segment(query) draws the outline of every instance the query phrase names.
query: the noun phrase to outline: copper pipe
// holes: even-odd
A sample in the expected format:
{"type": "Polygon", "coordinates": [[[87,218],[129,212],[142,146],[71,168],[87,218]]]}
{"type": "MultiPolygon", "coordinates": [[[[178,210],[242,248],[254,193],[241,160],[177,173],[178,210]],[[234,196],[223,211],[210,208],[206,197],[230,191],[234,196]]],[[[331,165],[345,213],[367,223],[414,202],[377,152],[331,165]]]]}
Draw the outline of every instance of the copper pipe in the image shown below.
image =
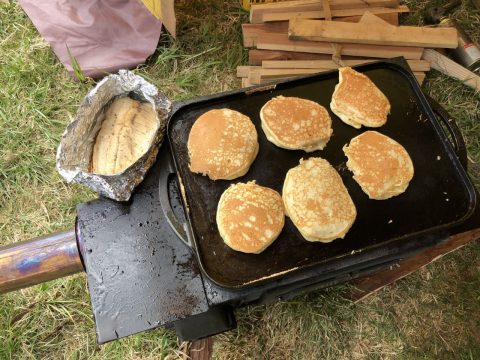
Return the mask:
{"type": "Polygon", "coordinates": [[[69,230],[41,237],[0,248],[0,294],[23,288],[83,271],[83,267],[77,246],[75,230],[69,230]]]}

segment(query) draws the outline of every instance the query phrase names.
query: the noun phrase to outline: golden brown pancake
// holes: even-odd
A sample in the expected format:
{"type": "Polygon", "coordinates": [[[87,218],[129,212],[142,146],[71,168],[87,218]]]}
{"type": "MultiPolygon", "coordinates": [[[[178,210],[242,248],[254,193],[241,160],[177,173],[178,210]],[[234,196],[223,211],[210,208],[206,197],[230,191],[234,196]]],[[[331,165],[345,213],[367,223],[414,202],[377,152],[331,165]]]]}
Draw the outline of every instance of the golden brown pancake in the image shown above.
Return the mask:
{"type": "Polygon", "coordinates": [[[310,158],[306,160],[300,160],[300,164],[287,172],[282,195],[286,213],[305,239],[309,241],[331,242],[335,239],[344,237],[354,223],[356,216],[356,208],[338,172],[325,160],[321,158],[310,158]]]}
{"type": "Polygon", "coordinates": [[[369,127],[379,127],[385,124],[391,107],[387,98],[367,76],[356,71],[349,67],[344,67],[339,69],[339,82],[335,88],[330,105],[331,110],[344,122],[356,128],[360,128],[363,125],[369,127]]]}
{"type": "Polygon", "coordinates": [[[221,236],[226,244],[234,250],[246,253],[253,253],[258,254],[264,250],[276,239],[283,229],[284,223],[284,212],[282,199],[279,193],[269,188],[260,186],[251,181],[247,183],[238,183],[230,186],[222,195],[219,201],[216,218],[218,228],[221,236]]]}
{"type": "Polygon", "coordinates": [[[362,134],[352,139],[349,145],[345,145],[343,148],[345,154],[348,158],[347,167],[354,173],[353,177],[367,195],[372,199],[380,200],[385,199],[401,194],[406,190],[414,174],[414,169],[410,156],[403,146],[394,140],[386,136],[375,131],[367,131],[362,134]]]}
{"type": "Polygon", "coordinates": [[[96,138],[92,154],[91,169],[92,173],[107,175],[113,175],[120,174],[133,164],[147,152],[151,145],[159,126],[159,122],[156,116],[156,112],[150,103],[142,102],[126,97],[121,97],[114,100],[105,113],[105,118],[102,123],[96,138]]]}
{"type": "Polygon", "coordinates": [[[327,110],[322,106],[315,102],[301,98],[278,96],[267,102],[261,109],[260,114],[262,127],[268,140],[277,146],[282,148],[294,150],[303,150],[309,152],[323,149],[329,140],[332,133],[331,120],[327,110]]]}
{"type": "Polygon", "coordinates": [[[250,118],[236,111],[228,109],[215,109],[207,112],[202,115],[196,120],[191,129],[187,145],[190,158],[190,170],[195,173],[206,175],[213,180],[223,179],[227,180],[231,180],[241,176],[247,173],[258,152],[257,132],[250,118]]]}

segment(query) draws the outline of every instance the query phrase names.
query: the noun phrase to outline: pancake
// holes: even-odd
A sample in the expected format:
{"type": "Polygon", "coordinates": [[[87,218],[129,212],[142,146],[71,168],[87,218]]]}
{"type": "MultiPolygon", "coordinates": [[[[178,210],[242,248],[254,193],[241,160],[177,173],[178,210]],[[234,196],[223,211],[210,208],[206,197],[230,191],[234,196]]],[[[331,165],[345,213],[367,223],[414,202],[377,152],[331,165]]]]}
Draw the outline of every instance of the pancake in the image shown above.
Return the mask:
{"type": "Polygon", "coordinates": [[[339,238],[343,238],[354,222],[356,217],[356,208],[338,172],[325,160],[321,158],[311,158],[307,160],[300,160],[300,164],[287,172],[282,195],[286,213],[305,239],[309,241],[318,241],[327,243],[339,238]]]}
{"type": "Polygon", "coordinates": [[[278,96],[267,102],[262,108],[260,113],[262,128],[268,140],[279,147],[292,150],[302,150],[309,152],[323,149],[329,140],[332,133],[331,123],[331,119],[327,110],[322,106],[315,102],[308,100],[295,97],[290,97],[278,96]]]}
{"type": "Polygon", "coordinates": [[[259,147],[257,139],[257,132],[250,118],[236,111],[228,109],[215,109],[207,112],[202,115],[196,120],[191,129],[188,140],[188,151],[190,159],[189,167],[192,172],[207,175],[210,179],[215,180],[221,179],[230,180],[240,177],[247,173],[258,152],[259,147]]]}
{"type": "Polygon", "coordinates": [[[362,125],[368,127],[379,127],[385,124],[391,107],[387,98],[367,76],[356,71],[349,67],[344,67],[339,69],[339,82],[335,88],[330,105],[331,110],[345,123],[359,129],[362,125]]]}
{"type": "Polygon", "coordinates": [[[403,146],[394,140],[386,136],[375,131],[367,131],[362,134],[352,139],[349,145],[344,145],[343,150],[348,159],[347,166],[354,174],[353,178],[361,187],[364,192],[372,199],[380,200],[387,199],[400,194],[406,190],[414,174],[414,168],[410,156],[403,146]]]}
{"type": "Polygon", "coordinates": [[[269,188],[260,186],[251,181],[247,183],[238,183],[230,186],[222,195],[219,201],[216,217],[217,224],[220,234],[227,246],[237,251],[256,254],[260,253],[264,250],[276,239],[283,229],[284,223],[284,212],[282,199],[279,193],[269,188]]]}

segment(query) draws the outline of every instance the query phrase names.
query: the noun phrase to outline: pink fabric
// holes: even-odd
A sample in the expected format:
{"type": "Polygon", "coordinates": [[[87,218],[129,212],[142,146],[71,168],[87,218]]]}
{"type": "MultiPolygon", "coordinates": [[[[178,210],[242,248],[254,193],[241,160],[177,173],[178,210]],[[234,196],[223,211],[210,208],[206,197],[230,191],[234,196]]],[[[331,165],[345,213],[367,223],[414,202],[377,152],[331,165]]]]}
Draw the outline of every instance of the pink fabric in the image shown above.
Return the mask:
{"type": "Polygon", "coordinates": [[[121,68],[132,68],[142,63],[156,50],[161,30],[161,22],[153,16],[140,0],[20,0],[20,4],[42,36],[50,45],[57,56],[69,71],[73,73],[66,45],[76,59],[85,75],[97,78],[116,71],[121,68]]]}

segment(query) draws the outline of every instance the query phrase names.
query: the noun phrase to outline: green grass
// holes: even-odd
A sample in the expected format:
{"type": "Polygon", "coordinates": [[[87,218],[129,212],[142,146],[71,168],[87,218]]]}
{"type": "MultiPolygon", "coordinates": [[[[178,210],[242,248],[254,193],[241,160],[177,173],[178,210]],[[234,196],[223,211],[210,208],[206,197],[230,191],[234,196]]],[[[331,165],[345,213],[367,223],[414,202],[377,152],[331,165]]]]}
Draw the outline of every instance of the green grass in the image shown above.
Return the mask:
{"type": "MultiPolygon", "coordinates": [[[[291,301],[238,310],[239,329],[217,337],[214,357],[221,359],[480,359],[480,245],[474,242],[355,305],[344,298],[345,286],[307,295],[291,301]]],[[[12,243],[73,226],[75,204],[95,197],[94,193],[79,186],[65,184],[56,171],[54,164],[55,151],[63,130],[73,117],[84,95],[94,85],[92,81],[81,83],[73,81],[38,34],[20,7],[0,2],[0,245],[12,243]]],[[[178,343],[172,331],[161,329],[147,332],[101,346],[96,345],[93,319],[84,275],[80,274],[0,296],[0,359],[143,359],[180,358],[187,345],[178,343]]],[[[248,18],[239,8],[236,0],[195,1],[176,1],[178,16],[178,40],[163,34],[157,51],[136,72],[151,81],[172,99],[178,100],[237,88],[241,84],[235,77],[235,66],[246,62],[246,54],[241,45],[240,24],[248,18]]],[[[423,88],[455,117],[466,138],[469,154],[469,170],[476,184],[480,186],[480,96],[458,82],[432,70],[423,88]]],[[[466,2],[454,13],[475,40],[480,40],[480,13],[466,2]]],[[[401,20],[408,23],[421,24],[420,12],[428,2],[408,0],[408,5],[415,11],[401,20]]]]}

